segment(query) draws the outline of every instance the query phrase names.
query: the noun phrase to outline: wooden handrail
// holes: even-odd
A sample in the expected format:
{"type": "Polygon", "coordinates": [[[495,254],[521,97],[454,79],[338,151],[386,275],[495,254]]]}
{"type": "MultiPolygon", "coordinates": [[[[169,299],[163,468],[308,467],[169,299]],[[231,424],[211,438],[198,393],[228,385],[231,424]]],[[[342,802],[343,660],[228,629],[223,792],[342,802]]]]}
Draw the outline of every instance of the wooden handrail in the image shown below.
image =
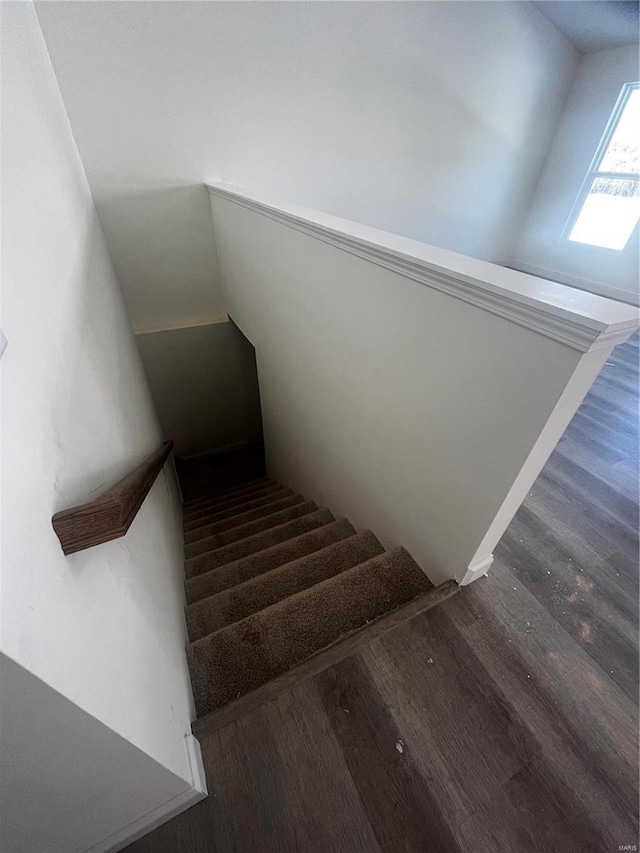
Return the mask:
{"type": "Polygon", "coordinates": [[[90,502],[53,514],[52,525],[61,543],[63,551],[66,555],[124,536],[174,446],[172,441],[167,441],[137,467],[99,497],[90,502]]]}

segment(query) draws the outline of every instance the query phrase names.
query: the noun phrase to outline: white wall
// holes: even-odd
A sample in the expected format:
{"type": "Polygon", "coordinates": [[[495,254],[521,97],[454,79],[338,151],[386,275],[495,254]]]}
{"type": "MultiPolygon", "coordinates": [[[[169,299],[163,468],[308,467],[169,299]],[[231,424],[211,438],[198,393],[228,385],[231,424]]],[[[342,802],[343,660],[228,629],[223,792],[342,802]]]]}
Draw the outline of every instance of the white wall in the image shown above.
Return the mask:
{"type": "Polygon", "coordinates": [[[435,583],[454,576],[461,580],[484,564],[563,431],[614,343],[585,354],[582,343],[568,345],[527,325],[533,315],[516,311],[516,321],[504,317],[499,296],[507,286],[518,304],[531,293],[542,307],[539,318],[545,327],[550,317],[571,315],[580,335],[590,316],[620,317],[629,334],[637,322],[637,313],[629,307],[471,259],[303,209],[246,204],[246,195],[233,202],[212,194],[212,211],[219,257],[230,310],[256,348],[268,474],[363,528],[371,528],[386,546],[404,544],[435,583]],[[442,270],[446,289],[452,280],[469,301],[413,279],[412,266],[403,259],[423,258],[434,271],[442,270]],[[477,296],[464,282],[490,281],[489,311],[477,307],[477,296]],[[301,222],[323,225],[345,250],[307,233],[301,222]],[[382,246],[393,246],[402,275],[389,265],[382,246]],[[364,241],[364,252],[353,251],[352,234],[364,241]]]}
{"type": "Polygon", "coordinates": [[[638,227],[624,251],[615,252],[582,245],[563,238],[562,233],[623,85],[638,79],[638,47],[628,47],[582,55],[566,106],[522,231],[510,261],[515,266],[598,293],[638,304],[638,227]]]}
{"type": "Polygon", "coordinates": [[[218,323],[137,334],[137,342],[165,437],[174,439],[176,456],[187,457],[238,445],[262,445],[260,404],[254,350],[235,325],[227,319],[218,323]]]}
{"type": "Polygon", "coordinates": [[[169,470],[158,477],[125,538],[65,557],[50,522],[54,512],[85,501],[126,473],[159,445],[162,437],[122,298],[32,3],[2,3],[2,327],[9,341],[1,363],[1,462],[2,494],[1,649],[9,657],[183,780],[191,779],[184,743],[192,715],[192,700],[184,649],[185,637],[180,507],[169,470]]]}
{"type": "Polygon", "coordinates": [[[193,797],[190,785],[0,652],[0,849],[5,853],[100,853],[119,849],[138,835],[153,828],[159,818],[183,809],[185,800],[193,797]]]}
{"type": "Polygon", "coordinates": [[[535,8],[524,2],[320,3],[117,3],[39,2],[38,13],[134,326],[203,319],[226,311],[215,286],[216,276],[203,181],[218,180],[274,194],[286,200],[482,258],[505,258],[526,208],[567,91],[577,57],[575,50],[535,8]]]}

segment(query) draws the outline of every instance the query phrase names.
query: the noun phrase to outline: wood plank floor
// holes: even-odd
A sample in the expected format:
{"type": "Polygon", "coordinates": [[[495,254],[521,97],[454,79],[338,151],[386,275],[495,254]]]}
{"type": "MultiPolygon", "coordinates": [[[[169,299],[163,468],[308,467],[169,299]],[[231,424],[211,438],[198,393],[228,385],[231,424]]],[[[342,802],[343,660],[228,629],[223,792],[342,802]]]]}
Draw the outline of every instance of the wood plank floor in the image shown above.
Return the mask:
{"type": "Polygon", "coordinates": [[[294,853],[384,853],[470,851],[478,853],[602,853],[638,843],[638,341],[637,337],[615,350],[499,546],[491,574],[458,595],[207,738],[202,745],[210,792],[209,798],[128,848],[129,853],[294,853]]]}

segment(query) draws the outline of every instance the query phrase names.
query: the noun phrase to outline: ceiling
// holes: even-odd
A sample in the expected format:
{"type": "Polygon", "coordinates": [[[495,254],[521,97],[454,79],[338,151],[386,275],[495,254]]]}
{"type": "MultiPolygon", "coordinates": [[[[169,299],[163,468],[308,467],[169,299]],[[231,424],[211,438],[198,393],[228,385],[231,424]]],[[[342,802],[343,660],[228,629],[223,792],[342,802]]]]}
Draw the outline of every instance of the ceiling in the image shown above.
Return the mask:
{"type": "Polygon", "coordinates": [[[636,0],[559,0],[534,0],[533,4],[582,53],[590,52],[626,46],[638,43],[639,19],[639,11],[640,3],[636,0]]]}

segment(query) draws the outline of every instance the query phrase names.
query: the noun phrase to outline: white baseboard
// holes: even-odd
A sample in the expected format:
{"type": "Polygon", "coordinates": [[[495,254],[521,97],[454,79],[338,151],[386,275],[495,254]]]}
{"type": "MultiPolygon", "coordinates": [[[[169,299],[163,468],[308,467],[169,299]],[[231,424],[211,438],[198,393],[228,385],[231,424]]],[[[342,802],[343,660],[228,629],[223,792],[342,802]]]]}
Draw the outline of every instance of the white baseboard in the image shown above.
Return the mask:
{"type": "Polygon", "coordinates": [[[191,788],[187,788],[183,793],[162,804],[155,809],[113,834],[98,845],[90,848],[86,853],[116,853],[135,841],[189,808],[207,796],[191,788]]]}
{"type": "Polygon", "coordinates": [[[115,832],[107,838],[87,849],[84,853],[116,853],[135,841],[207,797],[207,786],[199,741],[191,734],[186,734],[185,739],[185,746],[191,779],[183,791],[115,832]]]}
{"type": "Polygon", "coordinates": [[[462,586],[467,585],[480,578],[486,575],[494,560],[494,554],[490,554],[486,557],[471,563],[467,569],[462,579],[458,580],[459,585],[462,586]]]}
{"type": "Polygon", "coordinates": [[[200,744],[198,740],[190,733],[185,736],[185,745],[191,778],[192,787],[197,791],[206,796],[208,792],[200,744]]]}

